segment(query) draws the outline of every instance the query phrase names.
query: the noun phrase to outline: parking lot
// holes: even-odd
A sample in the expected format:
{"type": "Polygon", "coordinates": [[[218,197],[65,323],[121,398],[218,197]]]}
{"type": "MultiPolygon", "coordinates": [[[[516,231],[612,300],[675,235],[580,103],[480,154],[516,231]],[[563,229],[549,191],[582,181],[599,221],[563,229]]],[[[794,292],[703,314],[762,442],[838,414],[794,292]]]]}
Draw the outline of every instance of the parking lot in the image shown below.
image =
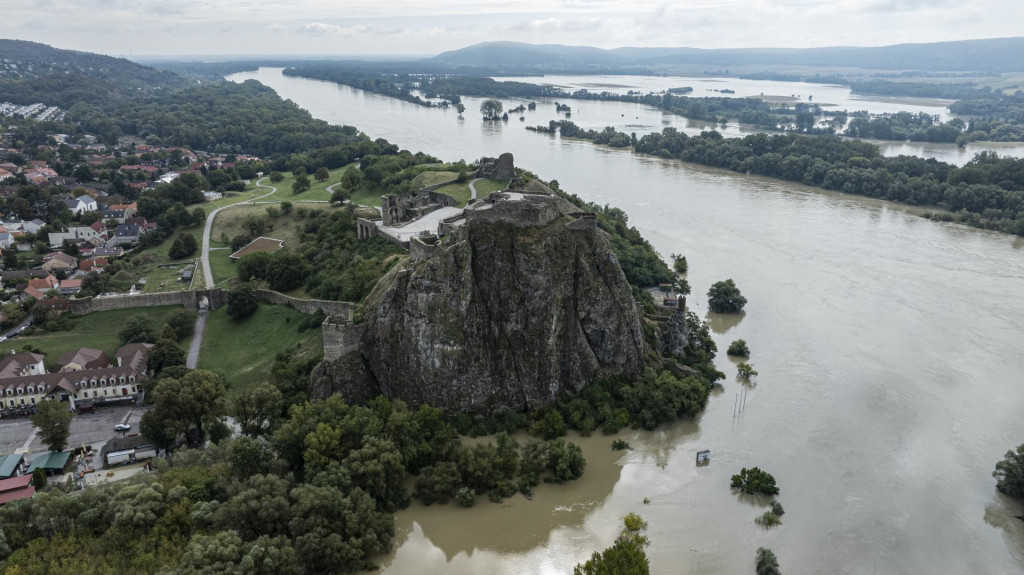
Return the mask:
{"type": "MultiPolygon", "coordinates": [[[[71,434],[68,444],[69,449],[83,445],[94,445],[98,448],[108,440],[121,434],[113,429],[116,424],[127,423],[132,426],[128,434],[139,433],[139,423],[142,413],[149,408],[137,405],[98,407],[94,413],[76,414],[71,421],[71,434]]],[[[9,453],[24,449],[31,453],[43,452],[47,449],[35,433],[35,429],[27,417],[0,420],[0,454],[9,453]]]]}

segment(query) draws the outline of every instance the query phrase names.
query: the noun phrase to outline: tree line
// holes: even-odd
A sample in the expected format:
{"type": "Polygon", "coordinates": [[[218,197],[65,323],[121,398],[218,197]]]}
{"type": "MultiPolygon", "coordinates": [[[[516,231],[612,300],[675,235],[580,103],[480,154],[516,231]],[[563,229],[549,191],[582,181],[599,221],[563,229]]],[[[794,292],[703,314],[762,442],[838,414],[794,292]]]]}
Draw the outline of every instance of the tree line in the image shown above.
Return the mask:
{"type": "MultiPolygon", "coordinates": [[[[1024,160],[1000,157],[994,152],[983,152],[962,167],[913,156],[882,157],[878,147],[870,143],[831,136],[804,136],[792,134],[755,134],[740,138],[726,138],[713,130],[690,136],[667,127],[662,132],[649,134],[637,139],[633,149],[638,152],[747,173],[779,178],[821,188],[919,206],[933,206],[945,211],[926,214],[931,218],[1024,235],[1024,160]]],[[[554,123],[563,134],[600,143],[633,139],[611,128],[600,131],[581,129],[569,121],[554,123]]]]}

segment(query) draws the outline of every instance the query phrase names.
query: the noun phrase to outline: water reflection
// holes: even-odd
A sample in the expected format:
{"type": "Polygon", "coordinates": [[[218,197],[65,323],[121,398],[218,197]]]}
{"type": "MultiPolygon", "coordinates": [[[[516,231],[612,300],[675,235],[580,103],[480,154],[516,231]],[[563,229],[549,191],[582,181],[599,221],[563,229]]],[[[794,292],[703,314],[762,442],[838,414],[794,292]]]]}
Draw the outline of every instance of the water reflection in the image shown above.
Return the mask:
{"type": "Polygon", "coordinates": [[[746,316],[746,312],[742,311],[738,313],[717,313],[709,311],[705,316],[705,320],[712,331],[717,334],[725,334],[731,329],[737,326],[746,316]]]}

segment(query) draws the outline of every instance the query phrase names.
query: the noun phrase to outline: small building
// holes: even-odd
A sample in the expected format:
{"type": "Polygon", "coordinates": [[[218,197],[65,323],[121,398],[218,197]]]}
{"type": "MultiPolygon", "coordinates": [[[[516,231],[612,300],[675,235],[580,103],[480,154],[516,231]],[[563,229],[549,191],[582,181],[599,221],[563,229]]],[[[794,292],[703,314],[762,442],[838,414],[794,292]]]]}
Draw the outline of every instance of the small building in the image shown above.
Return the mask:
{"type": "Polygon", "coordinates": [[[23,454],[15,453],[14,454],[0,455],[0,479],[5,479],[22,475],[27,471],[27,466],[23,454]]]}
{"type": "Polygon", "coordinates": [[[54,366],[54,369],[61,372],[80,371],[110,367],[110,362],[105,352],[100,350],[82,347],[77,350],[65,353],[58,359],[54,366]]]}
{"type": "Polygon", "coordinates": [[[35,489],[31,484],[32,476],[29,474],[19,476],[0,480],[0,506],[21,499],[31,498],[35,494],[35,489]]]}
{"type": "Polygon", "coordinates": [[[234,260],[237,260],[246,255],[253,253],[261,252],[271,254],[284,248],[284,241],[277,239],[264,237],[260,236],[228,257],[234,260]]]}
{"type": "Polygon", "coordinates": [[[77,269],[78,263],[77,259],[63,252],[57,252],[47,259],[42,265],[42,269],[51,272],[62,271],[71,272],[77,269]]]}
{"type": "Polygon", "coordinates": [[[108,246],[96,248],[93,252],[92,255],[94,259],[117,257],[123,256],[124,250],[119,246],[108,246]]]}
{"type": "Polygon", "coordinates": [[[193,278],[194,272],[194,268],[190,267],[183,270],[180,280],[184,282],[191,282],[193,278]]]}
{"type": "Polygon", "coordinates": [[[127,462],[134,462],[156,457],[156,446],[144,436],[137,434],[121,438],[114,438],[107,442],[101,450],[101,459],[105,466],[117,465],[127,462]]]}
{"type": "Polygon", "coordinates": [[[71,456],[71,451],[65,451],[61,452],[50,452],[39,455],[35,457],[26,473],[31,474],[37,469],[42,469],[46,475],[58,475],[64,473],[69,464],[71,456]]]}

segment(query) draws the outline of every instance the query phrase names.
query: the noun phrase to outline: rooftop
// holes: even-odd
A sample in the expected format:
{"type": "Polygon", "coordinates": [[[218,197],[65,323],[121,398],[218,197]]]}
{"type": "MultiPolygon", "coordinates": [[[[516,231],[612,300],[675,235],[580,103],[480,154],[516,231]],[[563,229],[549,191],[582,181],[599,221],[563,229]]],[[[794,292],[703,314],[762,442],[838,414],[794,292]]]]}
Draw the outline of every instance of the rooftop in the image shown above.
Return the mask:
{"type": "Polygon", "coordinates": [[[262,252],[270,254],[276,252],[284,247],[284,241],[279,239],[269,238],[260,236],[228,257],[232,259],[238,259],[246,255],[253,253],[262,252]]]}

